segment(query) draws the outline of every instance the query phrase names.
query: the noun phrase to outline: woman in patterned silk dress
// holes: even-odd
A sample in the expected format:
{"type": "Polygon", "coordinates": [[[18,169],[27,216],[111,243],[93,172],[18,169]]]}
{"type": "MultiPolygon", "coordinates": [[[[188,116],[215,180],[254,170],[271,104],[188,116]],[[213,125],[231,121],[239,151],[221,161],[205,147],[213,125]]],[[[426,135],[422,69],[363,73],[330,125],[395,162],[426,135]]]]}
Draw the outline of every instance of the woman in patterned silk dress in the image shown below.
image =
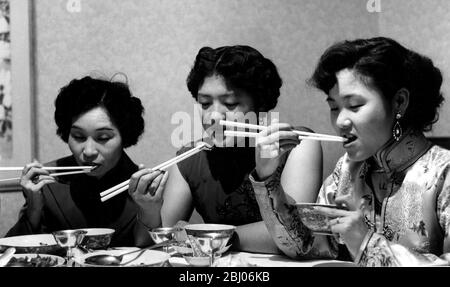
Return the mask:
{"type": "MultiPolygon", "coordinates": [[[[346,210],[337,210],[324,207],[316,207],[317,212],[333,217],[329,222],[334,236],[315,235],[303,224],[295,207],[287,203],[283,189],[270,170],[261,171],[265,163],[257,160],[257,167],[250,177],[263,218],[276,243],[283,252],[293,258],[336,258],[340,250],[346,250],[352,261],[361,266],[393,266],[445,264],[446,253],[450,252],[450,151],[430,143],[422,132],[429,131],[438,118],[438,109],[444,100],[441,91],[442,75],[430,59],[406,48],[390,38],[379,37],[337,43],[328,49],[322,56],[310,81],[326,94],[330,110],[331,122],[338,135],[348,138],[343,145],[346,152],[338,161],[333,173],[323,182],[317,202],[343,206],[346,210]]],[[[270,145],[269,139],[265,144],[270,145]]]]}

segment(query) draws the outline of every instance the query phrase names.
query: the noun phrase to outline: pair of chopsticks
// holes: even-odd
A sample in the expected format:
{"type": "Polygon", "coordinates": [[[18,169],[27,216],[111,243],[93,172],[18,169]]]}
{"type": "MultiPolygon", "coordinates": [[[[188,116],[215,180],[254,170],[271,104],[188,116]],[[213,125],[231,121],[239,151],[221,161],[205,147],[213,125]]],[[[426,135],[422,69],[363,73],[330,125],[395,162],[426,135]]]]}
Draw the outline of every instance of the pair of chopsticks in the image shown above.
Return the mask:
{"type": "MultiPolygon", "coordinates": [[[[343,137],[336,136],[316,133],[307,132],[303,131],[293,130],[294,133],[298,134],[299,139],[323,141],[345,142],[347,139],[343,137]]],[[[261,131],[268,128],[265,126],[250,124],[231,121],[221,120],[219,124],[230,127],[234,127],[250,129],[255,129],[261,131]]],[[[257,137],[259,133],[255,132],[235,131],[226,130],[224,133],[225,136],[244,137],[257,137]]]]}
{"type": "MultiPolygon", "coordinates": [[[[69,175],[76,174],[87,173],[91,171],[96,167],[94,166],[66,166],[62,167],[42,167],[42,169],[47,170],[58,171],[69,170],[73,170],[71,171],[62,172],[50,173],[49,176],[55,177],[69,175]]],[[[0,167],[0,171],[19,171],[23,170],[23,167],[0,167]]],[[[1,179],[0,182],[2,182],[20,180],[21,177],[15,177],[13,178],[1,179]]]]}
{"type": "MultiPolygon", "coordinates": [[[[150,171],[163,170],[203,150],[210,150],[212,147],[208,144],[204,142],[201,142],[194,148],[169,160],[154,167],[150,169],[150,171]]],[[[102,203],[103,202],[127,190],[128,190],[130,180],[127,180],[100,193],[102,203]]]]}

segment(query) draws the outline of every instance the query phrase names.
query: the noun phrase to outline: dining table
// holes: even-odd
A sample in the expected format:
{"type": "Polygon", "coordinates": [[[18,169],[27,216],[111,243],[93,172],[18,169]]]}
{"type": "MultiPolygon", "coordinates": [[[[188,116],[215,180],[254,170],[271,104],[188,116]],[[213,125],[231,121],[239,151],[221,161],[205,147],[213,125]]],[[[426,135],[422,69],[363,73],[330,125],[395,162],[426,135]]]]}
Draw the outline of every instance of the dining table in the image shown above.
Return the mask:
{"type": "MultiPolygon", "coordinates": [[[[293,259],[281,254],[271,254],[233,251],[223,254],[215,259],[213,266],[209,266],[207,258],[204,260],[202,265],[191,264],[182,255],[172,248],[168,253],[170,256],[166,262],[153,266],[168,267],[248,267],[353,267],[358,266],[352,262],[329,259],[305,260],[299,260],[293,259]]],[[[126,248],[110,248],[107,250],[123,250],[127,252],[139,249],[131,247],[126,248]]],[[[80,260],[75,260],[75,262],[66,264],[66,266],[75,267],[81,267],[80,260]]],[[[164,252],[159,247],[155,252],[164,252]]],[[[83,254],[80,256],[85,256],[88,254],[83,254]]]]}
{"type": "Polygon", "coordinates": [[[10,253],[13,248],[15,253],[11,260],[25,262],[30,261],[37,262],[53,262],[47,266],[76,267],[95,267],[99,264],[89,264],[92,257],[97,255],[121,256],[120,266],[144,266],[201,267],[305,267],[328,266],[356,266],[353,262],[349,262],[330,259],[308,260],[298,260],[290,258],[282,254],[270,254],[246,252],[229,250],[230,245],[222,249],[221,253],[216,252],[212,264],[210,257],[204,253],[202,257],[194,257],[191,248],[184,247],[184,245],[170,243],[170,248],[166,249],[164,245],[145,248],[131,247],[115,247],[100,245],[93,249],[87,248],[80,244],[72,248],[61,248],[52,234],[33,234],[20,236],[0,238],[0,259],[10,253]]]}
{"type": "MultiPolygon", "coordinates": [[[[214,267],[314,267],[351,266],[357,266],[352,262],[342,261],[329,259],[317,260],[296,260],[280,254],[269,254],[245,252],[229,252],[218,259],[216,259],[216,263],[219,263],[214,267]]],[[[188,267],[190,266],[185,259],[181,256],[175,254],[170,257],[169,262],[172,267],[188,267]]]]}

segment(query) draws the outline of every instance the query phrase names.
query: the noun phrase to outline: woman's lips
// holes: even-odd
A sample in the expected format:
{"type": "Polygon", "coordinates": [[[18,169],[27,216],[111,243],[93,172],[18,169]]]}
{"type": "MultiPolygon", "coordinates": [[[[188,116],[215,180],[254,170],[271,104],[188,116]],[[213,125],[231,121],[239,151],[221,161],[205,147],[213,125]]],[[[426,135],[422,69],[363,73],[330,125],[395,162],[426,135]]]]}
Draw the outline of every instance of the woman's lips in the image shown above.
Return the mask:
{"type": "Polygon", "coordinates": [[[356,136],[352,135],[343,135],[343,137],[347,139],[343,144],[344,147],[346,147],[352,144],[357,138],[356,136]]]}
{"type": "Polygon", "coordinates": [[[91,172],[94,171],[100,167],[100,165],[92,165],[94,166],[92,170],[91,168],[91,172]]]}
{"type": "Polygon", "coordinates": [[[93,172],[98,169],[101,165],[100,164],[92,163],[83,163],[83,165],[88,166],[93,166],[93,168],[88,172],[93,172]]]}

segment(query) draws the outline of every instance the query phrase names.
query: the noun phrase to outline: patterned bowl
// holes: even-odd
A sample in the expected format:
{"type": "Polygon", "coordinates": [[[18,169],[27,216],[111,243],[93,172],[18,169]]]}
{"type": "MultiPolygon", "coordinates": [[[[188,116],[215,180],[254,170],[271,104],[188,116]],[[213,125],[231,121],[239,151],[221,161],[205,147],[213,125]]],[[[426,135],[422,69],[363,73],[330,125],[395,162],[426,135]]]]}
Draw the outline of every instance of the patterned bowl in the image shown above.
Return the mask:
{"type": "Polygon", "coordinates": [[[192,224],[184,226],[184,228],[188,236],[192,236],[197,237],[203,236],[207,234],[215,233],[219,233],[225,236],[232,236],[234,232],[236,227],[231,225],[217,224],[207,224],[204,223],[200,224],[192,224]]]}
{"type": "Polygon", "coordinates": [[[115,231],[114,229],[104,228],[84,228],[80,230],[88,231],[87,232],[85,236],[81,244],[81,245],[88,249],[107,249],[110,244],[113,235],[115,231]]]}
{"type": "Polygon", "coordinates": [[[331,228],[329,224],[329,220],[333,218],[324,215],[320,213],[315,209],[318,207],[323,207],[335,209],[346,209],[340,206],[334,205],[321,204],[311,203],[295,203],[302,222],[304,224],[312,231],[316,234],[328,235],[332,235],[331,228]]]}
{"type": "MultiPolygon", "coordinates": [[[[197,244],[194,238],[190,239],[189,239],[184,243],[178,242],[178,244],[174,245],[174,247],[175,251],[183,256],[192,257],[207,257],[207,254],[201,251],[200,246],[193,246],[191,243],[197,244]]],[[[231,246],[232,245],[227,245],[216,253],[217,255],[221,255],[226,252],[228,251],[231,246]]]]}
{"type": "Polygon", "coordinates": [[[208,253],[211,248],[216,249],[216,254],[219,253],[220,254],[230,247],[226,245],[231,245],[230,240],[234,233],[236,227],[231,225],[215,224],[206,224],[193,224],[184,226],[188,238],[190,242],[191,247],[195,256],[201,256],[208,253]]]}

